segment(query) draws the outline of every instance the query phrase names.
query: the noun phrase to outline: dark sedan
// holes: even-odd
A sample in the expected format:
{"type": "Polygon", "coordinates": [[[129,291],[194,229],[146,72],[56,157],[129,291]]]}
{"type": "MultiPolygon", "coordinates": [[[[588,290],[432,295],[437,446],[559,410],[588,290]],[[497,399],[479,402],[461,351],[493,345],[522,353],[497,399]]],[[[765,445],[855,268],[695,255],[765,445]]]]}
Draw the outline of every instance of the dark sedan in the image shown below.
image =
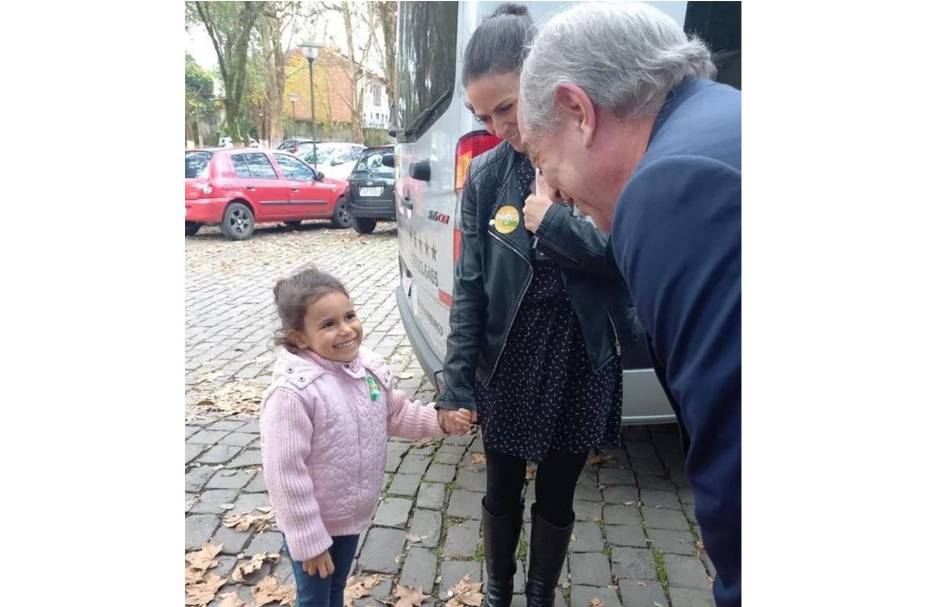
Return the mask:
{"type": "Polygon", "coordinates": [[[394,155],[393,146],[378,146],[365,149],[358,160],[348,180],[348,204],[353,220],[353,227],[358,233],[367,234],[373,232],[378,220],[395,221],[395,169],[385,164],[383,160],[394,155]]]}

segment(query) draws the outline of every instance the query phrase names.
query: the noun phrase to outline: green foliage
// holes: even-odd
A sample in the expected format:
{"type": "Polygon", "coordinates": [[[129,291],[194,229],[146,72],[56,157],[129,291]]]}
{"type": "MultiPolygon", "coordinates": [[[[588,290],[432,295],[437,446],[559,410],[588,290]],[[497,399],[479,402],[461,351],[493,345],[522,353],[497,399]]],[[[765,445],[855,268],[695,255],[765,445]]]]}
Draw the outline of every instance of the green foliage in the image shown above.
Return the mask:
{"type": "Polygon", "coordinates": [[[261,2],[187,2],[185,15],[187,29],[198,24],[204,27],[214,47],[225,92],[226,127],[235,142],[241,141],[243,123],[247,121],[242,114],[247,88],[249,46],[252,33],[261,8],[261,2]]]}
{"type": "Polygon", "coordinates": [[[192,56],[187,53],[185,69],[185,91],[187,108],[191,116],[203,116],[215,111],[214,82],[212,76],[194,61],[192,56]]]}

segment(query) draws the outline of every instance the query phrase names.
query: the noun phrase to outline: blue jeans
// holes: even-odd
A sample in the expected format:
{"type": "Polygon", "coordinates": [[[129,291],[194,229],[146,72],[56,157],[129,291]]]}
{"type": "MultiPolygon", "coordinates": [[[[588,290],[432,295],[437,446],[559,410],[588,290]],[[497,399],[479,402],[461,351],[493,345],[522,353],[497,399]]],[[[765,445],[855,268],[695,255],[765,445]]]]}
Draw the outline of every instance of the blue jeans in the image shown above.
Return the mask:
{"type": "Polygon", "coordinates": [[[297,590],[296,607],[343,607],[343,595],[359,539],[358,535],[332,537],[333,544],[328,550],[335,568],[334,574],[322,579],[318,574],[310,576],[303,568],[302,562],[294,561],[291,556],[284,540],[284,548],[293,568],[297,590]]]}

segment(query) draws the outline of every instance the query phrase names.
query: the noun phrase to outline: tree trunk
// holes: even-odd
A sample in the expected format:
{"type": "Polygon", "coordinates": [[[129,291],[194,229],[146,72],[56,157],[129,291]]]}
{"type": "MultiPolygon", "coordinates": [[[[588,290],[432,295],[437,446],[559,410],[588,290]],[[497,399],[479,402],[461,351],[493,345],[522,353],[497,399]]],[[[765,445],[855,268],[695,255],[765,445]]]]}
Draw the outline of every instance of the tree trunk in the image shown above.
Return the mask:
{"type": "Polygon", "coordinates": [[[380,25],[382,29],[384,49],[384,66],[388,104],[390,108],[390,121],[392,121],[392,110],[394,103],[396,68],[396,33],[397,3],[393,1],[382,1],[377,3],[380,25]]]}

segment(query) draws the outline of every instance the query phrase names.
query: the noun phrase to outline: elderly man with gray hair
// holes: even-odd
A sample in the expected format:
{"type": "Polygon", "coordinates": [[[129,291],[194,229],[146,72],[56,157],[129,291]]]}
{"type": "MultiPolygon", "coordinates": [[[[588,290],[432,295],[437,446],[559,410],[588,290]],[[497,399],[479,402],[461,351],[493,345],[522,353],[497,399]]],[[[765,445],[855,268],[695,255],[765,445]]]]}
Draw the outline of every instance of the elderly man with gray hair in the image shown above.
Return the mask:
{"type": "Polygon", "coordinates": [[[650,339],[653,364],[687,435],[686,466],[695,498],[695,513],[703,534],[704,545],[717,570],[713,593],[719,607],[741,605],[741,400],[740,241],[741,170],[740,92],[711,80],[716,73],[709,50],[698,38],[689,39],[678,24],[658,9],[636,3],[582,4],[551,19],[537,33],[521,75],[519,130],[532,161],[552,188],[584,210],[610,238],[611,251],[650,339]]]}

